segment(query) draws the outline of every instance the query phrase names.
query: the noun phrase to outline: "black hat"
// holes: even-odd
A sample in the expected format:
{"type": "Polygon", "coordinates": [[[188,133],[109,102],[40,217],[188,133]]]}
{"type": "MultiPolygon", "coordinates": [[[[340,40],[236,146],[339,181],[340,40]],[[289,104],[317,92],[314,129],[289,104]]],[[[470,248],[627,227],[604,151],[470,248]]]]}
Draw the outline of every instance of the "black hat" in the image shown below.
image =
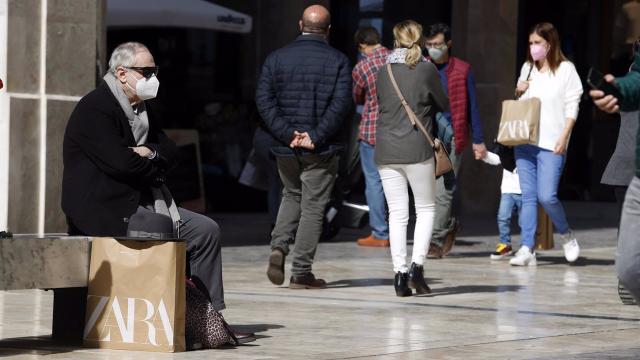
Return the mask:
{"type": "Polygon", "coordinates": [[[131,216],[128,221],[127,238],[162,240],[170,239],[174,239],[178,238],[174,234],[174,225],[170,217],[163,215],[154,213],[150,211],[138,211],[131,216]]]}

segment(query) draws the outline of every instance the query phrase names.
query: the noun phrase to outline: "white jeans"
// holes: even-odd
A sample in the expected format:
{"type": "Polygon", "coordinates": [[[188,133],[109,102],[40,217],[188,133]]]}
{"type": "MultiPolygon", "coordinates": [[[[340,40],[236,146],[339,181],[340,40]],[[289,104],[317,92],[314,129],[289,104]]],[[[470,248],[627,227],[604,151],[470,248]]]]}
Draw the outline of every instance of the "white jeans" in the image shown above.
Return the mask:
{"type": "Polygon", "coordinates": [[[389,211],[390,247],[393,264],[394,272],[408,272],[408,267],[406,263],[407,247],[407,229],[409,218],[409,204],[408,183],[413,193],[416,212],[416,224],[415,228],[412,261],[419,265],[423,265],[428,250],[433,228],[435,213],[435,170],[434,159],[432,158],[424,162],[415,164],[399,164],[383,165],[378,167],[389,211]]]}

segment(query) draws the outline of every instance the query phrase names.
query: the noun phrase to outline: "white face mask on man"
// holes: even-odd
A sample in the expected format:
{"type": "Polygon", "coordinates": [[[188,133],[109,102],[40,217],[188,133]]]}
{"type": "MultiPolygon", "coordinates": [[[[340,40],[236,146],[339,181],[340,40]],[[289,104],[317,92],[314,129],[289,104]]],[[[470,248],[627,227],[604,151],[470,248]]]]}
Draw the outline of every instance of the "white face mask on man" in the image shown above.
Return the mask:
{"type": "MultiPolygon", "coordinates": [[[[147,78],[143,77],[139,79],[133,78],[136,79],[136,86],[135,89],[130,86],[128,82],[126,83],[129,88],[134,91],[139,99],[143,101],[152,99],[156,97],[159,87],[159,81],[155,75],[150,76],[152,77],[147,78]]],[[[127,72],[127,76],[130,74],[127,72]]]]}
{"type": "Polygon", "coordinates": [[[429,47],[427,50],[429,55],[434,61],[438,61],[443,58],[443,57],[447,51],[447,47],[446,46],[443,48],[433,47],[429,47]]]}

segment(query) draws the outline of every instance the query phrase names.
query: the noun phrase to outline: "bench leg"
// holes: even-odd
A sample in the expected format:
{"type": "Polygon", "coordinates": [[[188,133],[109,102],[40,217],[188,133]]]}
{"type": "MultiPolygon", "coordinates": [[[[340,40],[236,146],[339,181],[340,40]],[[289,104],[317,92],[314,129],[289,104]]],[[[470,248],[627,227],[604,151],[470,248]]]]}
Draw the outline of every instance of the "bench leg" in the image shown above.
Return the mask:
{"type": "Polygon", "coordinates": [[[53,314],[52,337],[53,341],[68,343],[81,344],[83,335],[87,295],[87,287],[80,287],[76,288],[63,288],[53,289],[54,293],[53,314]]]}

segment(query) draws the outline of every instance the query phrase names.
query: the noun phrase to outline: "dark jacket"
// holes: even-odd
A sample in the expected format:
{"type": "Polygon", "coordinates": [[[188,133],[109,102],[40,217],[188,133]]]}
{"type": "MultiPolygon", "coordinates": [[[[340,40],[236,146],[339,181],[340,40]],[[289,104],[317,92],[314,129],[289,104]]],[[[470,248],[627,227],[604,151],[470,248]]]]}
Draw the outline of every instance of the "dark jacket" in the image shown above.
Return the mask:
{"type": "Polygon", "coordinates": [[[151,160],[140,157],[129,148],[136,145],[128,120],[120,105],[104,81],[98,87],[80,100],[71,115],[66,128],[63,145],[63,154],[62,207],[68,219],[70,232],[94,236],[126,236],[127,219],[135,212],[143,194],[149,191],[151,185],[162,181],[164,172],[174,164],[178,153],[175,145],[162,131],[154,114],[152,104],[145,102],[149,120],[148,147],[157,153],[156,159],[151,160]]]}
{"type": "MultiPolygon", "coordinates": [[[[616,78],[615,82],[621,93],[623,99],[619,99],[620,107],[621,111],[626,111],[628,112],[640,110],[640,50],[637,50],[634,55],[634,60],[629,71],[625,76],[616,78]]],[[[640,141],[637,140],[640,138],[640,128],[638,128],[636,137],[635,152],[635,175],[640,178],[640,141]]]]}
{"type": "Polygon", "coordinates": [[[618,137],[615,149],[606,167],[601,179],[601,183],[614,186],[621,186],[628,187],[635,174],[636,146],[638,130],[640,126],[639,115],[638,111],[632,112],[620,112],[621,119],[618,137]]]}
{"type": "MultiPolygon", "coordinates": [[[[380,165],[389,164],[411,164],[424,162],[433,156],[433,150],[426,138],[417,127],[412,126],[408,116],[390,80],[386,66],[381,68],[376,83],[379,102],[380,114],[377,125],[375,154],[374,156],[376,164],[380,165]]],[[[398,86],[408,104],[427,129],[432,133],[433,122],[437,112],[449,111],[449,102],[442,85],[438,71],[432,63],[420,62],[413,69],[405,64],[392,64],[391,67],[398,86]]]]}
{"type": "Polygon", "coordinates": [[[266,126],[282,145],[276,152],[283,154],[293,153],[288,147],[293,138],[294,131],[308,132],[316,148],[315,153],[333,152],[338,149],[339,138],[338,133],[351,107],[351,74],[349,62],[345,55],[328,45],[324,37],[316,35],[300,35],[294,42],[270,54],[265,61],[256,91],[256,106],[266,126]]]}

